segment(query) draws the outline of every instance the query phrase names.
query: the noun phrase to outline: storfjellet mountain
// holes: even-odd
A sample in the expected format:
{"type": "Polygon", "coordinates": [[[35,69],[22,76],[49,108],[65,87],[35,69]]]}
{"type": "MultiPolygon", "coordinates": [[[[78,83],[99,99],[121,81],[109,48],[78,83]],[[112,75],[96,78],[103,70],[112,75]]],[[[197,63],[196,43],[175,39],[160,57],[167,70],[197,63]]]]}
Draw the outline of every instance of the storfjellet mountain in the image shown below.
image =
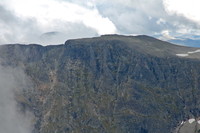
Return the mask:
{"type": "Polygon", "coordinates": [[[22,92],[16,93],[15,97],[22,111],[27,109],[34,114],[34,118],[32,122],[34,125],[33,133],[168,133],[172,132],[177,133],[195,133],[200,132],[200,97],[200,49],[175,45],[145,35],[135,36],[105,35],[100,37],[69,40],[62,45],[44,46],[34,44],[28,45],[13,44],[0,46],[0,57],[2,66],[17,67],[22,68],[33,84],[31,88],[24,88],[22,92]]]}

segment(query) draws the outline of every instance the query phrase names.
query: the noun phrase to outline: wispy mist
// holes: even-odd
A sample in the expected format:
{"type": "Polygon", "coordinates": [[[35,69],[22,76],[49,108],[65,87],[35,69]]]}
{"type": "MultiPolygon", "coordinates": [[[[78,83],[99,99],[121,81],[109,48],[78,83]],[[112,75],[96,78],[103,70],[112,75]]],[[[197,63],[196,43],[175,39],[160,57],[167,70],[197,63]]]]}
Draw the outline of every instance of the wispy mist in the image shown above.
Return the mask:
{"type": "Polygon", "coordinates": [[[32,114],[30,112],[26,111],[21,112],[20,109],[20,108],[15,99],[15,92],[20,92],[28,86],[29,86],[27,81],[26,76],[22,70],[18,68],[4,67],[0,66],[0,133],[31,133],[32,131],[32,125],[31,121],[33,120],[32,114]]]}

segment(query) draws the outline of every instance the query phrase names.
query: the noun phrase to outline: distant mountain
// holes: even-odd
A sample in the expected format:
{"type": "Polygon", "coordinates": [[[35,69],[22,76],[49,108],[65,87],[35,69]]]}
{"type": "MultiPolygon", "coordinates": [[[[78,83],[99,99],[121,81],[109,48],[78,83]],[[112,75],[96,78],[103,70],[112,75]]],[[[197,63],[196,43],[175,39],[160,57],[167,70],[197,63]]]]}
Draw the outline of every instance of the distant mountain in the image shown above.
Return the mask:
{"type": "Polygon", "coordinates": [[[48,32],[43,34],[39,37],[39,41],[46,45],[46,44],[51,43],[52,44],[56,44],[56,43],[59,39],[61,41],[65,40],[65,34],[61,32],[53,31],[52,32],[48,32]]]}
{"type": "Polygon", "coordinates": [[[200,47],[200,39],[189,39],[185,38],[187,39],[179,39],[169,40],[169,42],[176,44],[187,46],[194,47],[200,47]]]}
{"type": "Polygon", "coordinates": [[[30,110],[35,115],[33,133],[172,133],[185,133],[189,130],[192,133],[199,132],[200,104],[200,49],[175,45],[144,35],[137,36],[105,35],[100,37],[69,40],[64,44],[60,45],[43,46],[34,44],[30,45],[22,45],[18,44],[12,45],[4,45],[0,46],[0,63],[2,66],[17,67],[23,69],[32,82],[33,87],[29,88],[25,88],[23,92],[16,94],[16,99],[22,110],[30,110]]]}

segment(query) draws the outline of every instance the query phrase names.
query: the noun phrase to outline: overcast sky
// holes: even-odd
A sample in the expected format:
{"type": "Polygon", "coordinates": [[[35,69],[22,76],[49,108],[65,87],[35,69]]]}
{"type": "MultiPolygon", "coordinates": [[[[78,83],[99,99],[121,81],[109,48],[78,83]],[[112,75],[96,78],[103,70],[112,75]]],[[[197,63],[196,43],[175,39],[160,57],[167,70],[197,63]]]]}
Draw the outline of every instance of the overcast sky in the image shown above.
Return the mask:
{"type": "Polygon", "coordinates": [[[199,9],[200,1],[198,0],[83,0],[12,0],[0,0],[0,44],[17,43],[32,43],[55,44],[64,43],[65,40],[73,38],[78,38],[98,36],[104,34],[120,34],[131,35],[144,34],[154,36],[162,36],[163,39],[173,39],[176,37],[181,36],[190,37],[196,35],[200,35],[200,7],[199,9]]]}

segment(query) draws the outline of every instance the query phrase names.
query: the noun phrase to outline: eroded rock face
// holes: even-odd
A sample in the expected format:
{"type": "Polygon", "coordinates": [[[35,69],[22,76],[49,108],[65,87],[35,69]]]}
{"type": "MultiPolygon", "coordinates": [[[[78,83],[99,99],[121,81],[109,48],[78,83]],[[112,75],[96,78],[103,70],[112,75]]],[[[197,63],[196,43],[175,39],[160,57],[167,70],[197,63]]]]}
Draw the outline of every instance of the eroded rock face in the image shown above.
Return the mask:
{"type": "MultiPolygon", "coordinates": [[[[64,45],[53,46],[27,45],[9,45],[1,46],[0,50],[1,64],[4,66],[21,67],[32,81],[33,85],[32,89],[25,89],[19,97],[24,100],[18,100],[18,102],[23,108],[27,108],[33,112],[35,116],[35,126],[34,133],[47,133],[56,132],[61,133],[66,132],[97,133],[165,133],[174,132],[177,126],[177,123],[191,116],[197,117],[200,116],[200,102],[199,98],[200,92],[200,62],[198,53],[191,54],[186,57],[180,57],[176,55],[190,51],[194,51],[197,49],[177,46],[145,36],[132,37],[116,36],[105,36],[97,38],[74,40],[67,41],[64,45]]],[[[186,125],[184,125],[177,131],[182,131],[186,125]]]]}

